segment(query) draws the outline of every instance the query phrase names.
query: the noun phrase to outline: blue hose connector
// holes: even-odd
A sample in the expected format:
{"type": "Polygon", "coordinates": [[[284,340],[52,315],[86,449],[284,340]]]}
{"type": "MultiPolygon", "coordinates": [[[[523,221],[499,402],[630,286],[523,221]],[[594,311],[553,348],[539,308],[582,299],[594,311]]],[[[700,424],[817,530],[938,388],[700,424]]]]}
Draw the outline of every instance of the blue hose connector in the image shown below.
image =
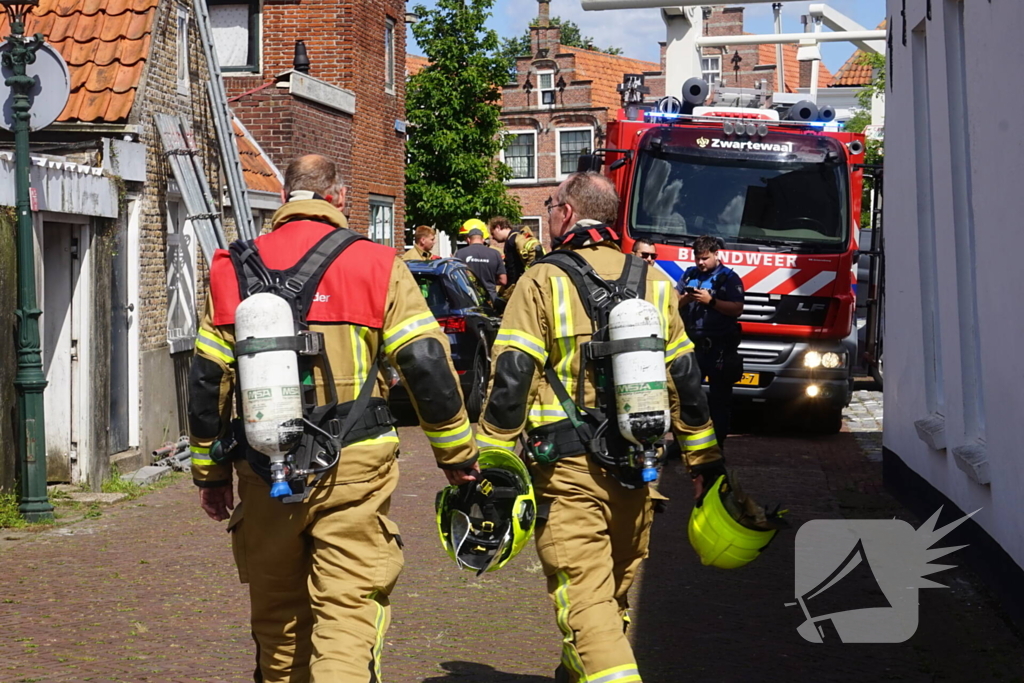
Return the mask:
{"type": "Polygon", "coordinates": [[[292,494],[291,486],[285,481],[279,481],[273,483],[270,493],[270,497],[275,498],[280,498],[288,496],[292,494]]]}
{"type": "Polygon", "coordinates": [[[657,480],[658,476],[658,472],[656,468],[651,467],[647,467],[642,469],[642,480],[647,483],[649,483],[657,480]]]}

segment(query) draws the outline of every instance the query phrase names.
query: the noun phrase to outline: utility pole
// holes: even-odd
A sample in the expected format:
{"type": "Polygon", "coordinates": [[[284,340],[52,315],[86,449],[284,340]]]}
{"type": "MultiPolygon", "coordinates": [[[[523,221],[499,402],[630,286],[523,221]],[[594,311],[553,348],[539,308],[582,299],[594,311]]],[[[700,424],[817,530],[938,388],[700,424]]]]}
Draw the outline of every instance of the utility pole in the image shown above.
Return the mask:
{"type": "Polygon", "coordinates": [[[27,521],[47,521],[53,518],[53,508],[47,498],[45,421],[43,393],[47,383],[42,366],[39,327],[40,310],[37,304],[35,281],[35,255],[30,197],[30,163],[29,135],[31,102],[30,94],[36,80],[26,75],[26,67],[35,62],[36,53],[43,44],[42,33],[27,41],[24,35],[26,14],[38,4],[38,0],[1,1],[9,18],[11,33],[6,39],[12,48],[3,54],[3,64],[15,74],[4,81],[13,91],[16,182],[18,297],[17,371],[14,382],[18,395],[19,420],[18,429],[18,447],[20,478],[20,511],[27,521]]]}

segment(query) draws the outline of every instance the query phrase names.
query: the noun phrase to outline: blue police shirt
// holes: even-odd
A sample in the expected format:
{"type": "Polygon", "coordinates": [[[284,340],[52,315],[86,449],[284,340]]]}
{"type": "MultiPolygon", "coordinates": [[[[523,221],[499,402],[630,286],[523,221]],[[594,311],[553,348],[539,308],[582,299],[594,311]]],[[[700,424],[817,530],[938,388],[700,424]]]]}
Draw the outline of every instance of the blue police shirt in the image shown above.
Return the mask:
{"type": "MultiPolygon", "coordinates": [[[[688,268],[677,283],[677,290],[681,295],[686,287],[709,290],[712,296],[719,301],[736,302],[744,302],[744,291],[742,279],[730,268],[721,263],[712,271],[704,274],[695,266],[688,268]]],[[[737,325],[737,318],[725,315],[709,306],[694,301],[681,308],[680,312],[688,334],[692,337],[712,337],[733,332],[737,325]]]]}

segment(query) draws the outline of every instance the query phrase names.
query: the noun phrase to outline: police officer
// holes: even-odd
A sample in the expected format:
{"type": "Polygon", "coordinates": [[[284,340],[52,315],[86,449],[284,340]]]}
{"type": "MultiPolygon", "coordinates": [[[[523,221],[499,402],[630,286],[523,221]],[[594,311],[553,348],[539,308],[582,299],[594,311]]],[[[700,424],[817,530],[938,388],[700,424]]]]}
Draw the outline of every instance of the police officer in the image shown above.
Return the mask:
{"type": "MultiPolygon", "coordinates": [[[[550,377],[554,376],[569,396],[581,396],[586,409],[599,408],[592,372],[582,375],[581,344],[590,340],[593,329],[585,305],[565,269],[542,260],[523,275],[508,306],[497,338],[491,383],[477,438],[480,447],[512,449],[521,432],[528,429],[530,443],[542,440],[555,446],[541,459],[536,449],[531,467],[540,511],[547,519],[537,527],[537,546],[563,638],[563,652],[555,680],[572,683],[641,680],[624,628],[627,620],[627,594],[647,549],[653,513],[648,486],[627,487],[614,470],[602,465],[580,440],[550,377]]],[[[645,298],[659,309],[667,344],[665,354],[674,433],[682,443],[698,495],[705,481],[724,471],[692,349],[680,319],[670,279],[636,259],[629,263],[646,273],[645,298]]],[[[577,173],[570,176],[547,202],[554,248],[575,251],[604,280],[619,279],[629,258],[617,247],[618,236],[610,225],[617,215],[618,199],[613,184],[602,175],[577,173]]],[[[582,410],[577,418],[589,424],[590,414],[582,410]]]]}
{"type": "MultiPolygon", "coordinates": [[[[219,249],[211,265],[210,288],[190,376],[189,416],[193,474],[203,510],[215,521],[227,520],[240,579],[249,585],[253,634],[257,644],[257,683],[305,683],[312,680],[363,683],[380,680],[380,654],[390,618],[389,597],[403,565],[400,534],[387,512],[398,478],[398,437],[386,408],[386,386],[380,377],[368,381],[381,351],[406,383],[436,459],[451,484],[472,481],[476,450],[445,336],[433,318],[410,273],[392,249],[361,238],[353,243],[324,269],[306,317],[310,330],[322,333],[338,397],[337,419],[344,420],[363,386],[372,387],[372,397],[352,429],[339,462],[318,481],[304,501],[287,504],[269,497],[270,485],[258,472],[266,468],[266,458],[241,444],[234,449],[240,503],[234,507],[232,466],[216,455],[231,431],[232,399],[236,390],[234,312],[241,296],[232,254],[219,249]]],[[[287,270],[336,230],[346,230],[345,190],[334,162],[312,154],[293,161],[286,170],[285,187],[289,200],[273,215],[271,232],[256,239],[254,248],[268,269],[287,270]]],[[[324,368],[312,367],[310,381],[320,402],[325,402],[324,368]]]]}
{"type": "Polygon", "coordinates": [[[436,231],[430,226],[422,225],[415,228],[413,246],[402,255],[402,259],[406,261],[427,261],[440,258],[432,253],[434,247],[436,236],[436,231]]]}
{"type": "Polygon", "coordinates": [[[513,227],[508,219],[502,216],[495,216],[487,223],[491,236],[491,246],[499,250],[502,256],[507,276],[507,284],[500,289],[499,296],[506,301],[510,299],[516,284],[523,273],[544,255],[543,248],[528,226],[524,225],[513,227]]]}
{"type": "Polygon", "coordinates": [[[696,238],[693,247],[695,265],[685,271],[677,285],[680,309],[687,333],[696,345],[696,353],[702,374],[708,379],[710,411],[719,444],[723,444],[729,432],[731,418],[733,385],[743,377],[743,366],[738,351],[741,329],[737,319],[742,314],[744,303],[744,288],[741,278],[719,260],[718,253],[725,245],[719,238],[706,235],[696,238]]]}

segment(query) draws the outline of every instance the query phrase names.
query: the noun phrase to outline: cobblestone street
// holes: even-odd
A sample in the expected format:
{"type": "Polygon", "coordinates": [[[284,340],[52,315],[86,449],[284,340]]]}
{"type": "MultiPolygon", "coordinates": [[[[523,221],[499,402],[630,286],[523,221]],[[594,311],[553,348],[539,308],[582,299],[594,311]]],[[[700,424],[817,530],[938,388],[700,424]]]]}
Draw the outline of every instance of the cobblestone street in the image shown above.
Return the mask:
{"type": "MultiPolygon", "coordinates": [[[[803,615],[783,603],[793,601],[794,530],[807,519],[847,517],[900,517],[920,525],[881,490],[881,467],[874,449],[881,427],[881,393],[858,392],[848,413],[847,432],[828,437],[755,434],[732,437],[728,457],[749,491],[764,502],[783,501],[793,524],[755,563],[732,573],[701,567],[686,539],[688,481],[677,462],[667,467],[662,488],[673,499],[668,511],[656,519],[651,555],[635,588],[633,636],[643,678],[649,683],[684,681],[1024,681],[1024,647],[976,579],[961,567],[933,577],[950,588],[921,591],[920,629],[907,643],[889,645],[811,645],[795,633],[803,615]]],[[[200,512],[192,484],[184,478],[159,491],[104,510],[100,517],[36,533],[5,533],[0,552],[0,683],[103,681],[250,681],[253,658],[247,623],[247,595],[234,573],[227,534],[200,512]]],[[[434,493],[444,480],[433,466],[421,431],[403,427],[402,481],[392,509],[406,544],[406,569],[393,596],[394,621],[386,641],[384,679],[396,683],[468,683],[549,682],[559,655],[559,636],[532,547],[501,572],[477,580],[451,563],[437,541],[433,515],[434,493]]]]}

